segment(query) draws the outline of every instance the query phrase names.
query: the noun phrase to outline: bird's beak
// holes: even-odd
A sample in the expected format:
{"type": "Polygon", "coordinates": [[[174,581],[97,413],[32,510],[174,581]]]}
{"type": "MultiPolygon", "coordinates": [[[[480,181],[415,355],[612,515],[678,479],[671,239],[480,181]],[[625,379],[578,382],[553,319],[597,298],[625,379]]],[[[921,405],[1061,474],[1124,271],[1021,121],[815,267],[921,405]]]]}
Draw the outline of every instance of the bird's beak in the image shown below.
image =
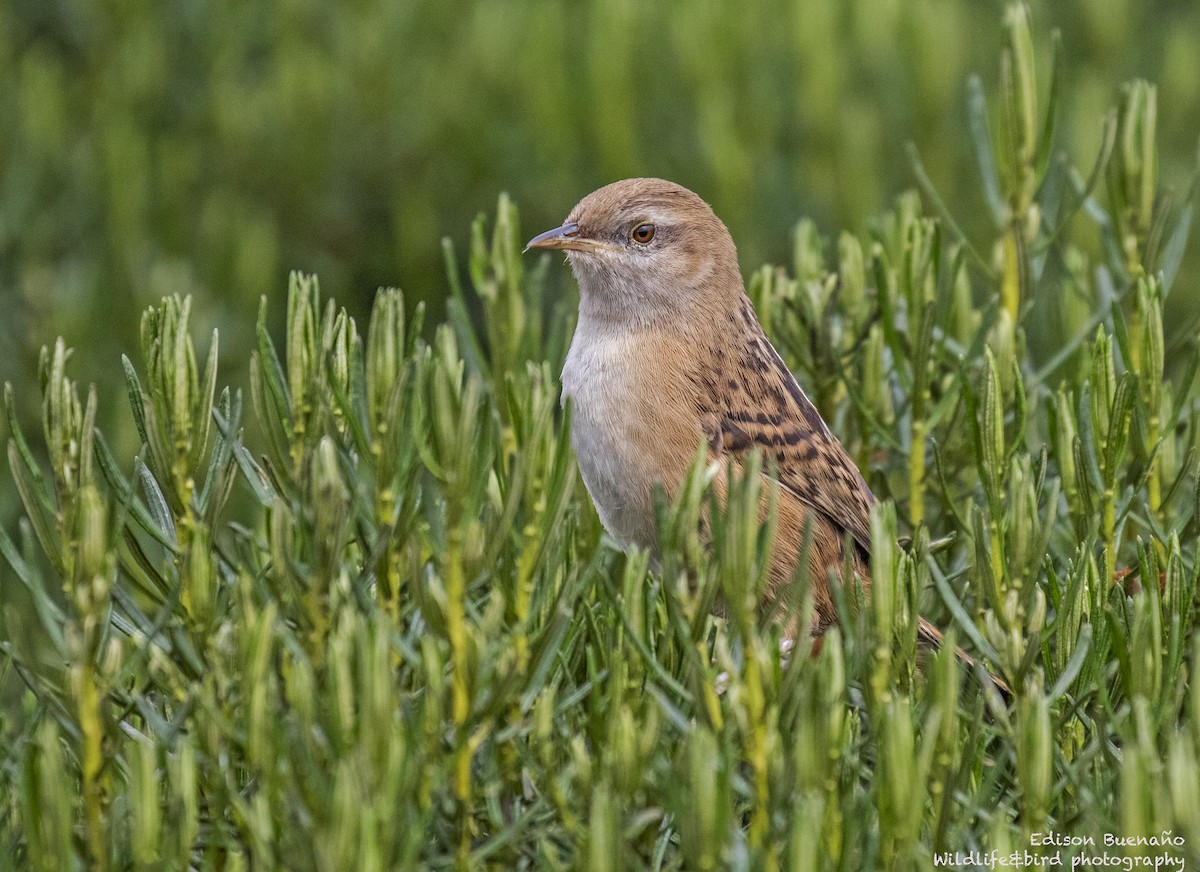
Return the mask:
{"type": "Polygon", "coordinates": [[[542,233],[531,239],[525,247],[525,252],[531,248],[560,249],[588,252],[597,250],[602,247],[600,243],[580,235],[579,228],[576,223],[570,222],[542,233]]]}

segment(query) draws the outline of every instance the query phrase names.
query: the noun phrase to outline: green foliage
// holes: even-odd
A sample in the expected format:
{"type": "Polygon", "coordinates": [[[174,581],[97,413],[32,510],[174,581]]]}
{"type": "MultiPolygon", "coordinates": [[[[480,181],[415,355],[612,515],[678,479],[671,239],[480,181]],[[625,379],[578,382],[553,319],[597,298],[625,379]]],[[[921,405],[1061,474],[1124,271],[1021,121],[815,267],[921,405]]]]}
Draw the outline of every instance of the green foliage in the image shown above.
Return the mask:
{"type": "MultiPolygon", "coordinates": [[[[195,322],[221,325],[221,362],[228,383],[246,388],[244,361],[255,347],[258,298],[282,286],[291,267],[321,275],[323,286],[365,324],[373,287],[402,280],[410,303],[425,301],[438,322],[451,295],[434,239],[461,232],[504,189],[522,203],[530,228],[555,227],[578,196],[617,178],[652,174],[679,181],[710,199],[738,241],[745,270],[787,257],[787,231],[803,213],[825,234],[844,227],[858,232],[914,179],[905,143],[914,142],[932,183],[955,194],[955,218],[976,239],[1011,219],[1035,235],[1039,224],[1023,208],[1040,183],[1059,190],[1062,210],[1073,206],[1072,183],[1053,158],[1064,143],[1083,156],[1085,173],[1108,134],[1101,120],[1121,81],[1135,73],[1157,83],[1154,95],[1131,89],[1127,110],[1156,106],[1148,127],[1125,125],[1114,145],[1124,170],[1097,178],[1125,198],[1112,204],[1112,239],[1118,247],[1154,226],[1144,197],[1174,184],[1173,208],[1190,202],[1183,181],[1194,160],[1200,104],[1200,6],[1187,0],[1034,0],[1017,43],[980,0],[746,0],[687,15],[677,4],[635,4],[625,0],[472,0],[466,3],[370,0],[335,7],[312,0],[200,0],[183,9],[169,3],[12,0],[0,8],[0,233],[0,380],[14,382],[23,425],[36,426],[36,358],[47,336],[72,336],[78,361],[106,398],[122,395],[121,373],[112,363],[137,346],[139,314],[164,296],[192,294],[195,322]],[[982,77],[967,89],[976,107],[985,87],[1009,83],[1013,94],[963,126],[963,88],[972,73],[982,77]],[[978,124],[997,129],[1012,119],[990,148],[997,161],[979,186],[978,124]],[[1044,95],[1058,82],[1053,140],[1046,137],[1044,95]],[[1145,129],[1158,145],[1156,161],[1143,162],[1145,129]],[[1043,36],[1056,26],[1065,33],[1060,52],[1043,36]]],[[[110,399],[100,405],[101,422],[115,451],[137,451],[137,433],[110,399]]],[[[1196,247],[1184,257],[1183,236],[1157,235],[1152,245],[1191,283],[1200,275],[1196,247]]],[[[1054,335],[1035,318],[1028,335],[1038,360],[1055,353],[1054,335]]],[[[1104,243],[1085,230],[1073,239],[1091,256],[1104,243]]],[[[1200,305],[1175,295],[1174,311],[1192,317],[1200,305]]],[[[0,519],[12,523],[16,501],[0,498],[0,519]]],[[[270,309],[272,331],[282,330],[282,305],[270,309]]]]}
{"type": "Polygon", "coordinates": [[[40,357],[42,439],[27,438],[13,388],[5,387],[9,472],[24,511],[14,535],[0,530],[4,607],[0,629],[0,859],[17,868],[383,869],[387,868],[928,869],[934,851],[1028,848],[1037,833],[1181,837],[1193,862],[1200,846],[1200,635],[1197,631],[1196,341],[1164,317],[1190,226],[1191,203],[1160,194],[1156,91],[1136,82],[1125,91],[1085,176],[1059,148],[1060,67],[1042,102],[1035,40],[1021,5],[1006,13],[1000,85],[968,87],[968,127],[993,225],[983,234],[955,222],[965,203],[942,195],[918,158],[918,178],[939,215],[926,217],[915,194],[829,247],[810,222],[797,227],[791,269],[762,267],[748,288],[767,329],[884,501],[872,520],[872,601],[856,609],[851,578],[835,586],[843,621],[815,652],[781,646],[781,618],[755,610],[776,529],[758,523],[757,459],[718,506],[702,455],[674,502],[660,504],[661,560],[610,548],[575,472],[557,378],[569,333],[569,305],[556,295],[550,259],[521,260],[516,207],[501,197],[493,229],[475,222],[465,287],[451,248],[449,322],[423,334],[423,311],[392,289],[377,294],[365,331],[308,276],[292,275],[282,330],[273,332],[264,300],[250,346],[247,389],[228,388],[215,334],[203,353],[193,340],[194,297],[169,295],[143,314],[139,360],[124,360],[123,377],[141,451],[125,465],[97,428],[98,392],[81,393],[62,339],[40,357]],[[950,629],[943,650],[920,661],[917,615],[950,629]],[[1069,243],[1073,224],[1092,221],[1107,241],[1092,255],[1069,243]],[[990,688],[983,663],[1015,690],[1009,701],[990,688]],[[956,641],[982,662],[970,668],[953,655],[956,641]]]}

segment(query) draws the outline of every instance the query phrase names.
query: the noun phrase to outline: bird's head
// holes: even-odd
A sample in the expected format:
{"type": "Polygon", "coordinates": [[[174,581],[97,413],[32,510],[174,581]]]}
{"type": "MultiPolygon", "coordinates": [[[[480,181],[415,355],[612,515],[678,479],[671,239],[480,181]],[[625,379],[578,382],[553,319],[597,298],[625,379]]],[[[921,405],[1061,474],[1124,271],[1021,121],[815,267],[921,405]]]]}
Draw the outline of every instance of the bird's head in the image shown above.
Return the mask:
{"type": "Polygon", "coordinates": [[[720,311],[743,291],[735,247],[729,232],[706,202],[687,188],[660,179],[642,178],[618,181],[592,192],[576,205],[563,225],[533,237],[526,248],[564,249],[581,289],[581,310],[594,318],[645,323],[674,319],[693,310],[720,311]]]}

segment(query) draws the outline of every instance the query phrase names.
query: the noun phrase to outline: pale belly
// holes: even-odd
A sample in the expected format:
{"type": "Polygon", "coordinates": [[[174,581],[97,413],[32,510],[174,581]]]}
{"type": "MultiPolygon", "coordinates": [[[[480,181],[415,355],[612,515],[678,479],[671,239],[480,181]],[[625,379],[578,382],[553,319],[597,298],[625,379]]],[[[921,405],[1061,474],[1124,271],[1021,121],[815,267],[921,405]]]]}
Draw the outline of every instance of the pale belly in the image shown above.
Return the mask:
{"type": "Polygon", "coordinates": [[[580,472],[606,530],[624,545],[636,544],[653,549],[656,541],[654,525],[654,493],[656,484],[673,491],[677,476],[675,458],[667,437],[672,405],[656,402],[648,385],[660,381],[651,371],[645,348],[630,340],[618,338],[581,340],[577,331],[563,370],[564,403],[569,396],[572,406],[572,438],[580,472]]]}

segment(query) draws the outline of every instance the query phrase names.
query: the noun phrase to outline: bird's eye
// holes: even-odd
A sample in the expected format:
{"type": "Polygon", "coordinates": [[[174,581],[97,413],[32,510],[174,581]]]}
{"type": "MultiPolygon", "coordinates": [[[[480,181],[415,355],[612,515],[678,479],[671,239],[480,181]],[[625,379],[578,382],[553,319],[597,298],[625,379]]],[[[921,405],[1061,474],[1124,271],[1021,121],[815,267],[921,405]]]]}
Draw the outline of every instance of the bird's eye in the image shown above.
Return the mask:
{"type": "Polygon", "coordinates": [[[643,223],[634,228],[632,232],[632,239],[641,244],[648,244],[654,237],[656,228],[654,224],[650,223],[643,223]]]}

